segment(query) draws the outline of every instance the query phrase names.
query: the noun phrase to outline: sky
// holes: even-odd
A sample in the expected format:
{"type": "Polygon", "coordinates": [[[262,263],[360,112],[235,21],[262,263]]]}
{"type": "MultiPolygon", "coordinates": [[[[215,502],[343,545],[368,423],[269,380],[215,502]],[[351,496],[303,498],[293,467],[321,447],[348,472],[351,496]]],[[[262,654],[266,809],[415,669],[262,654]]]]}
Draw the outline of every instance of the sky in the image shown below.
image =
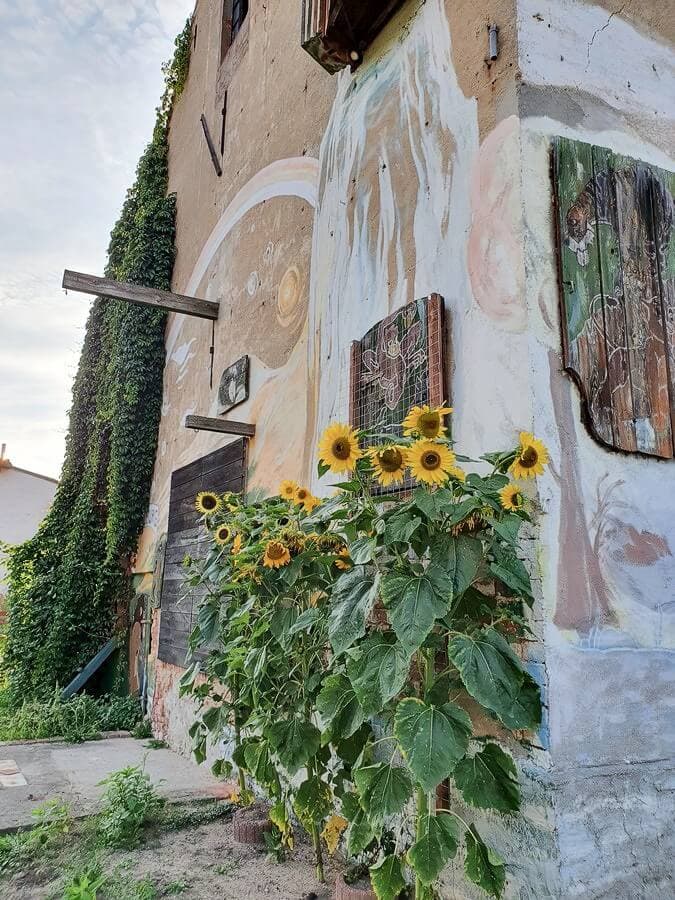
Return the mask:
{"type": "Polygon", "coordinates": [[[189,0],[0,0],[0,443],[7,443],[7,454],[13,465],[58,478],[62,462],[71,390],[91,300],[84,294],[63,293],[61,281],[64,268],[103,275],[110,230],[117,218],[143,148],[150,138],[162,86],[161,64],[172,56],[173,43],[195,3],[189,0]]]}

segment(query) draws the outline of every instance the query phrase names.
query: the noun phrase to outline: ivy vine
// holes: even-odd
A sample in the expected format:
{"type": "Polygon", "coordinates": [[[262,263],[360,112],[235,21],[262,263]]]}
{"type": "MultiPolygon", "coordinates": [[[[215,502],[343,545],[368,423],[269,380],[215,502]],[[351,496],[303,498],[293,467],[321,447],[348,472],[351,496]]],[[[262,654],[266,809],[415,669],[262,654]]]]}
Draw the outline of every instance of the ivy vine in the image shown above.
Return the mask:
{"type": "MultiPolygon", "coordinates": [[[[129,564],[143,525],[148,503],[162,402],[165,312],[97,298],[90,313],[75,381],[61,478],[51,510],[32,539],[8,551],[8,623],[2,667],[13,702],[48,694],[55,684],[66,684],[112,635],[130,589],[129,564]]],[[[168,134],[172,109],[185,84],[189,65],[192,23],[189,19],[175,42],[174,58],[164,66],[165,88],[157,113],[152,137],[139,162],[135,178],[110,237],[106,276],[159,289],[170,290],[174,258],[176,197],[168,192],[168,134]]]]}

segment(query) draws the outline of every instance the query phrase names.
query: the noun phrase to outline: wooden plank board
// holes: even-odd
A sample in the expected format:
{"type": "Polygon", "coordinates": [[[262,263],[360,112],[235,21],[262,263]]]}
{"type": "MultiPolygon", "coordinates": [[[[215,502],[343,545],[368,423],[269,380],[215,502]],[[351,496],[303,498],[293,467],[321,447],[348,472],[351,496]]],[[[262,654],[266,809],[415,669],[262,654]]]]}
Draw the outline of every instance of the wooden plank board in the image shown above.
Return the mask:
{"type": "Polygon", "coordinates": [[[189,429],[198,430],[202,430],[233,435],[251,437],[255,436],[256,430],[256,426],[253,424],[208,417],[193,415],[188,415],[185,420],[185,427],[189,429]]]}
{"type": "Polygon", "coordinates": [[[609,201],[615,203],[621,264],[621,282],[628,334],[628,356],[630,368],[637,449],[643,453],[672,459],[673,453],[668,377],[666,366],[665,337],[659,275],[654,252],[653,214],[651,187],[652,177],[648,167],[629,158],[613,154],[611,159],[615,190],[609,201]]]}
{"type": "Polygon", "coordinates": [[[665,335],[666,355],[670,393],[671,430],[673,437],[673,448],[675,453],[675,173],[655,168],[656,179],[652,184],[652,206],[654,214],[654,232],[656,240],[656,262],[659,273],[660,292],[665,335]]]}
{"type": "Polygon", "coordinates": [[[182,314],[217,321],[219,313],[219,303],[128,283],[118,282],[111,279],[65,270],[62,285],[67,290],[98,296],[104,299],[109,298],[125,301],[138,305],[148,306],[182,314]]]}
{"type": "Polygon", "coordinates": [[[601,442],[613,445],[614,439],[611,389],[608,376],[604,323],[603,287],[595,226],[597,218],[596,197],[593,182],[593,163],[590,145],[558,137],[555,144],[554,167],[557,222],[560,246],[560,266],[563,303],[563,344],[565,367],[575,379],[579,387],[592,431],[601,442]]]}

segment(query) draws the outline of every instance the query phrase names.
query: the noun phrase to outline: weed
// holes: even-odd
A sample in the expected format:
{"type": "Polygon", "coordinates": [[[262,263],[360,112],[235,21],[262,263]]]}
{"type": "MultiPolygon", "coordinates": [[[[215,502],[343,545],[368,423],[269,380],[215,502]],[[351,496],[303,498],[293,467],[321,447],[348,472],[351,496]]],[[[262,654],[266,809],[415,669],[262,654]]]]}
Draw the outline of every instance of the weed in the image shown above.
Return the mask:
{"type": "Polygon", "coordinates": [[[228,818],[232,815],[233,805],[227,801],[216,800],[197,803],[192,803],[186,806],[172,805],[164,810],[159,823],[163,831],[176,831],[208,824],[219,819],[228,818]]]}
{"type": "Polygon", "coordinates": [[[99,838],[103,846],[114,848],[131,848],[138,844],[142,829],[165,802],[158,796],[148,775],[139,766],[120,769],[102,782],[106,788],[103,798],[103,807],[98,819],[98,830],[99,838]]]}
{"type": "Polygon", "coordinates": [[[65,885],[62,896],[63,900],[98,900],[98,892],[106,881],[106,877],[101,873],[100,867],[96,866],[83,872],[74,875],[69,882],[65,885]]]}
{"type": "Polygon", "coordinates": [[[137,723],[132,732],[133,737],[137,739],[153,738],[150,721],[146,719],[143,719],[137,723]]]}
{"type": "Polygon", "coordinates": [[[234,859],[225,863],[215,866],[214,871],[219,875],[228,876],[234,873],[240,864],[240,860],[234,859]]]}
{"type": "Polygon", "coordinates": [[[151,738],[144,746],[148,749],[157,750],[162,749],[166,749],[168,746],[166,742],[162,740],[151,738]]]}
{"type": "Polygon", "coordinates": [[[46,850],[51,849],[71,828],[71,815],[68,806],[60,800],[50,800],[35,809],[32,814],[36,824],[31,829],[0,837],[0,875],[8,872],[34,859],[46,850]]]}
{"type": "Polygon", "coordinates": [[[174,881],[165,887],[162,893],[166,896],[174,896],[183,894],[187,890],[188,886],[187,883],[180,881],[174,881]]]}

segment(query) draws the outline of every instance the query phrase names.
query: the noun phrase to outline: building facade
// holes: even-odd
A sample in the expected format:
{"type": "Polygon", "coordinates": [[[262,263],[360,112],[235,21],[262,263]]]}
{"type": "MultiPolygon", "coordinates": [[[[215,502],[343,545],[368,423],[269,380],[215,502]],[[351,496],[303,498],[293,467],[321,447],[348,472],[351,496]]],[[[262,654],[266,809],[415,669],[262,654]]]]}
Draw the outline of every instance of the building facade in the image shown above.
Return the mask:
{"type": "MultiPolygon", "coordinates": [[[[512,445],[520,429],[532,431],[549,446],[553,464],[537,484],[541,516],[527,552],[535,568],[538,597],[528,663],[544,690],[548,718],[529,757],[518,751],[527,786],[526,814],[517,823],[490,822],[495,842],[509,863],[509,897],[634,899],[672,892],[675,731],[672,687],[675,669],[675,241],[673,237],[674,23],[665,3],[604,0],[407,0],[395,10],[364,50],[359,67],[330,74],[300,46],[309,4],[296,0],[239,4],[197,0],[189,78],[170,125],[170,186],[178,197],[177,252],[173,290],[220,303],[217,323],[173,314],[167,327],[164,405],[148,520],[135,565],[139,607],[132,643],[135,676],[147,696],[157,734],[188,753],[192,707],[177,695],[182,668],[162,653],[163,582],[179,555],[164,554],[172,502],[209,477],[231,477],[273,492],[284,477],[310,484],[317,492],[315,444],[328,421],[348,419],[350,344],[394,310],[432,293],[443,297],[446,323],[446,396],[454,405],[453,436],[468,455],[512,445]],[[218,456],[233,438],[184,428],[186,415],[219,416],[225,404],[220,375],[248,355],[248,394],[226,417],[256,424],[256,435],[239,455],[218,456]],[[615,310],[621,311],[621,341],[612,337],[615,310]]],[[[448,898],[475,896],[451,870],[446,880],[448,898]]]]}

